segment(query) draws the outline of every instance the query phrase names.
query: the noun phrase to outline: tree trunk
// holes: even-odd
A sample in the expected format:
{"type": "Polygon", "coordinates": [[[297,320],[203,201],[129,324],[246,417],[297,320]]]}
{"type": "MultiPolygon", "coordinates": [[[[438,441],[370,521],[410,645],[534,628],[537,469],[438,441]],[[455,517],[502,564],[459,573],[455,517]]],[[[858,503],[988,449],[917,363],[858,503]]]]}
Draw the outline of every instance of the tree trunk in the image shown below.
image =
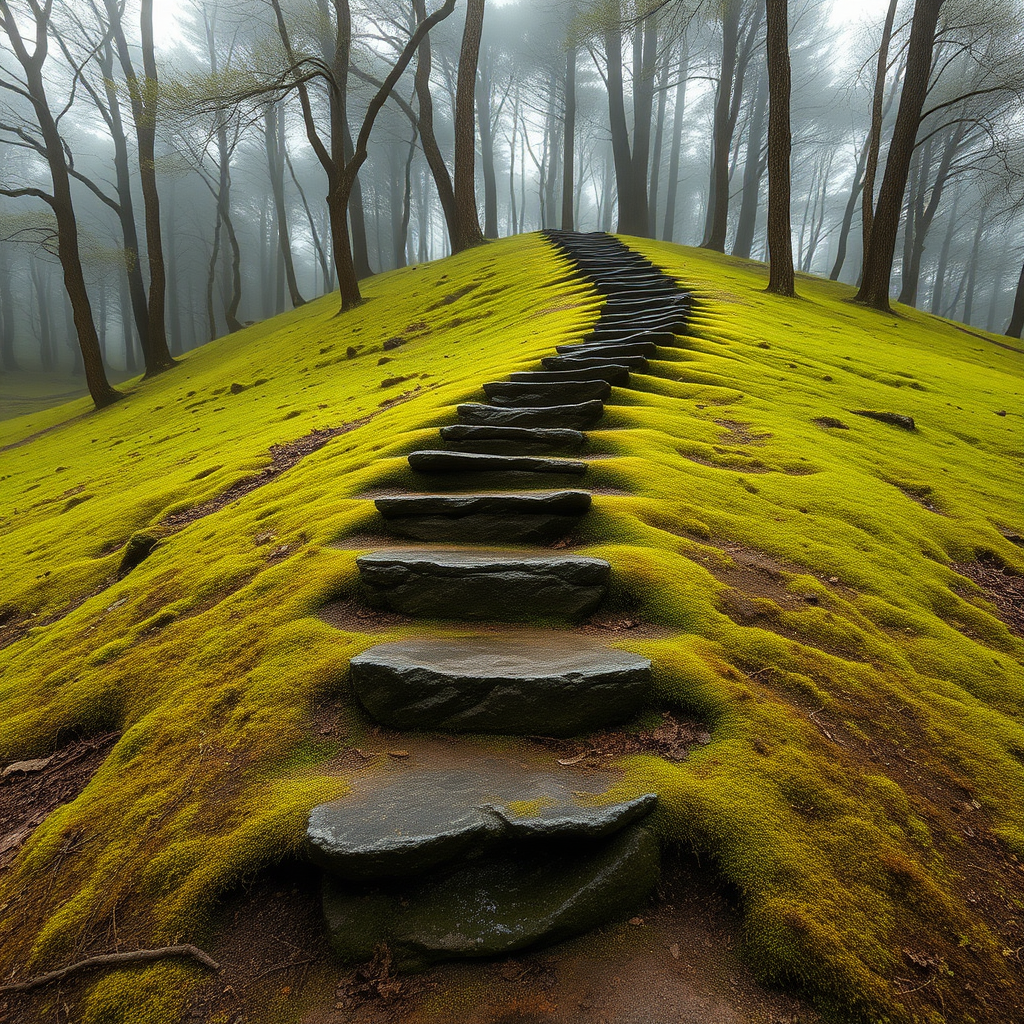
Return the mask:
{"type": "Polygon", "coordinates": [[[983,211],[978,219],[969,260],[967,282],[965,288],[963,322],[968,325],[972,323],[974,297],[977,278],[979,255],[985,224],[985,216],[983,211]]]}
{"type": "Polygon", "coordinates": [[[674,98],[673,113],[673,136],[670,157],[663,239],[672,242],[674,236],[676,205],[678,191],[682,128],[685,111],[685,99],[689,60],[689,52],[688,39],[683,37],[678,81],[674,98]]]}
{"type": "MultiPolygon", "coordinates": [[[[927,237],[951,174],[953,161],[962,143],[967,127],[965,121],[959,121],[950,134],[943,148],[936,171],[932,179],[931,190],[927,207],[923,205],[924,183],[927,178],[927,171],[922,172],[922,185],[919,192],[909,264],[903,275],[902,289],[898,301],[916,306],[921,264],[927,237]]],[[[930,165],[930,141],[924,147],[928,154],[924,161],[925,166],[930,165]]]]}
{"type": "Polygon", "coordinates": [[[724,0],[722,16],[723,48],[714,112],[711,172],[703,247],[724,253],[728,221],[728,164],[732,138],[729,120],[738,46],[741,0],[724,0]]]}
{"type": "Polygon", "coordinates": [[[649,205],[649,193],[648,178],[651,150],[651,132],[653,113],[653,100],[656,70],[658,21],[656,13],[652,13],[634,29],[633,134],[633,146],[630,179],[630,189],[634,208],[632,214],[636,227],[633,233],[643,236],[651,234],[651,213],[649,205]],[[636,70],[639,65],[639,76],[636,70]]]}
{"type": "Polygon", "coordinates": [[[137,368],[136,356],[132,332],[133,312],[129,285],[126,275],[122,274],[120,282],[120,304],[125,365],[126,372],[133,375],[137,368]]]}
{"type": "Polygon", "coordinates": [[[757,91],[748,126],[747,143],[744,164],[741,204],[733,250],[733,256],[749,259],[751,255],[759,205],[760,185],[765,163],[762,154],[764,127],[768,98],[768,83],[766,73],[758,77],[757,91]]]}
{"type": "Polygon", "coordinates": [[[483,25],[485,0],[467,0],[466,18],[459,60],[454,121],[455,143],[454,175],[455,233],[451,240],[452,252],[456,253],[483,242],[484,238],[479,222],[475,190],[475,155],[474,98],[480,43],[483,25]]]}
{"type": "Polygon", "coordinates": [[[849,236],[858,198],[863,192],[863,178],[868,152],[869,138],[862,149],[856,165],[850,195],[848,199],[840,229],[836,258],[829,278],[834,281],[838,281],[846,256],[849,236]]]}
{"type": "MultiPolygon", "coordinates": [[[[176,241],[178,233],[172,229],[168,239],[167,267],[169,337],[169,350],[172,357],[181,356],[183,349],[180,308],[179,269],[180,264],[176,241]]],[[[176,187],[172,181],[168,193],[168,220],[171,225],[177,225],[176,208],[176,187]]]]}
{"type": "Polygon", "coordinates": [[[55,369],[50,324],[50,309],[49,276],[41,261],[32,261],[30,273],[36,297],[38,315],[38,337],[40,353],[40,364],[44,372],[51,372],[55,369]]]}
{"type": "Polygon", "coordinates": [[[264,137],[269,173],[273,194],[277,227],[278,245],[283,263],[290,302],[295,309],[306,302],[298,289],[291,249],[284,189],[284,148],[286,144],[275,102],[268,102],[264,108],[264,137]]]}
{"type": "MultiPolygon", "coordinates": [[[[437,142],[433,126],[433,102],[430,90],[430,79],[432,58],[430,36],[425,36],[419,46],[414,83],[418,106],[418,126],[425,158],[433,178],[449,235],[454,234],[456,221],[454,192],[451,178],[437,142]]],[[[426,19],[425,0],[412,0],[415,13],[419,23],[426,19]]]]}
{"type": "Polygon", "coordinates": [[[577,52],[575,45],[567,47],[564,87],[564,149],[562,182],[561,227],[563,231],[574,231],[574,199],[575,127],[577,103],[576,96],[576,74],[577,52]]]}
{"type": "Polygon", "coordinates": [[[153,0],[141,0],[140,11],[141,46],[143,62],[143,80],[139,82],[132,63],[116,3],[108,0],[120,62],[127,81],[136,129],[141,190],[143,196],[147,253],[149,269],[148,318],[148,351],[146,355],[146,377],[152,376],[176,365],[168,349],[165,322],[166,283],[162,243],[158,186],[156,177],[155,146],[159,93],[153,29],[153,0]]]}
{"type": "MultiPolygon", "coordinates": [[[[125,254],[131,305],[137,331],[144,358],[149,368],[149,303],[143,278],[140,248],[134,208],[129,154],[117,88],[113,75],[113,53],[109,40],[98,53],[99,64],[103,78],[114,151],[114,163],[116,187],[118,198],[118,214],[125,254]]],[[[154,366],[154,373],[159,372],[159,367],[154,366]]]]}
{"type": "Polygon", "coordinates": [[[903,254],[901,262],[901,290],[897,301],[913,305],[917,293],[917,284],[914,276],[913,257],[915,246],[915,237],[918,233],[923,217],[926,186],[925,182],[930,166],[930,141],[922,147],[916,148],[911,161],[905,207],[906,212],[904,223],[903,254]]]}
{"type": "Polygon", "coordinates": [[[665,116],[667,100],[667,82],[669,70],[669,61],[666,56],[659,74],[657,115],[655,121],[655,136],[650,165],[650,180],[648,204],[649,220],[647,235],[651,238],[657,238],[658,208],[658,198],[663,150],[665,116]]]}
{"type": "Polygon", "coordinates": [[[901,99],[894,129],[864,265],[863,282],[856,300],[883,311],[890,311],[889,288],[901,208],[929,81],[938,16],[943,0],[916,0],[901,99]]]}
{"type": "Polygon", "coordinates": [[[1024,327],[1024,269],[1023,267],[1018,281],[1014,304],[1010,320],[1005,333],[1008,337],[1021,338],[1024,327]]]}
{"type": "Polygon", "coordinates": [[[15,309],[11,284],[11,269],[9,257],[5,248],[0,245],[0,365],[7,371],[16,371],[20,369],[15,352],[14,343],[16,332],[15,309]]]}
{"type": "Polygon", "coordinates": [[[788,0],[766,0],[767,28],[767,63],[770,94],[768,136],[768,170],[769,182],[767,235],[770,256],[768,292],[790,297],[795,295],[790,210],[791,176],[790,164],[791,146],[790,112],[791,74],[788,40],[788,0]]]}
{"type": "Polygon", "coordinates": [[[931,314],[939,315],[942,307],[942,298],[947,270],[949,254],[953,238],[956,232],[957,213],[960,197],[958,192],[954,198],[948,226],[941,248],[937,265],[930,307],[931,314]]]}
{"type": "MultiPolygon", "coordinates": [[[[106,376],[81,261],[78,226],[74,211],[66,151],[55,120],[49,109],[42,69],[45,58],[45,44],[40,43],[34,58],[27,53],[17,36],[16,54],[25,71],[26,83],[42,138],[52,182],[52,193],[48,201],[56,222],[58,257],[62,267],[66,292],[71,305],[88,388],[96,408],[102,408],[123,397],[109,383],[106,376]]],[[[1,9],[7,22],[8,34],[13,35],[13,20],[5,3],[1,9]]]]}
{"type": "MultiPolygon", "coordinates": [[[[641,212],[637,207],[633,175],[633,156],[631,152],[626,118],[623,85],[622,48],[621,26],[617,22],[604,33],[607,68],[607,87],[609,102],[609,119],[618,209],[617,231],[622,234],[641,235],[646,231],[648,219],[646,209],[641,212]]],[[[646,190],[643,203],[646,207],[646,190]]],[[[605,216],[610,213],[610,205],[605,216]]]]}
{"type": "Polygon", "coordinates": [[[482,65],[476,93],[481,159],[484,184],[484,237],[495,240],[498,236],[497,205],[497,192],[491,107],[492,91],[492,59],[488,52],[482,65]]]}

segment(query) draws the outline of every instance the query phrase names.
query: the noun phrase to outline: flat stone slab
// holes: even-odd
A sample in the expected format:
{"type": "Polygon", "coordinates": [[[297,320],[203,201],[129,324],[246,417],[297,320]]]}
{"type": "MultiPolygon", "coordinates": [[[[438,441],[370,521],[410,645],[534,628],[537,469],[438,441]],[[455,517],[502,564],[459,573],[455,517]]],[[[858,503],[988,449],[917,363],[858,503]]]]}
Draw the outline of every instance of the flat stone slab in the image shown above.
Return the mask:
{"type": "Polygon", "coordinates": [[[593,776],[577,771],[520,768],[519,764],[487,757],[479,765],[444,768],[424,768],[398,772],[381,781],[370,780],[355,793],[312,809],[305,834],[309,855],[335,877],[355,881],[409,878],[470,854],[474,856],[514,839],[540,841],[558,840],[591,841],[607,838],[648,814],[658,801],[654,793],[618,803],[601,798],[610,783],[609,776],[593,776]]]}
{"type": "Polygon", "coordinates": [[[605,354],[593,348],[590,353],[584,355],[581,351],[578,355],[547,357],[542,360],[542,365],[549,370],[576,372],[582,370],[612,366],[623,366],[630,370],[648,370],[648,360],[643,355],[611,354],[605,354]]]}
{"type": "Polygon", "coordinates": [[[611,395],[611,385],[603,380],[581,381],[569,381],[532,383],[509,381],[485,383],[483,389],[490,403],[500,406],[536,407],[572,405],[590,401],[603,401],[611,395]]]}
{"type": "Polygon", "coordinates": [[[555,634],[541,638],[470,637],[452,640],[422,639],[380,644],[352,658],[349,673],[356,695],[372,718],[395,729],[491,732],[504,734],[570,736],[629,720],[650,696],[650,662],[645,658],[583,639],[555,634]]]}
{"type": "Polygon", "coordinates": [[[583,344],[597,344],[617,347],[625,345],[639,345],[648,344],[657,347],[667,346],[672,348],[678,344],[676,335],[673,331],[631,326],[620,326],[618,327],[597,327],[587,336],[587,340],[583,344]]]}
{"type": "Polygon", "coordinates": [[[437,618],[516,621],[547,618],[576,619],[594,611],[606,592],[610,571],[609,563],[601,559],[579,556],[441,549],[424,550],[376,551],[356,558],[367,602],[405,614],[437,618]]]}
{"type": "Polygon", "coordinates": [[[561,354],[573,358],[588,358],[594,355],[614,357],[619,356],[637,356],[647,358],[652,358],[656,357],[658,346],[654,341],[649,340],[617,342],[613,341],[596,341],[580,343],[574,343],[556,346],[556,351],[561,354]]]}
{"type": "Polygon", "coordinates": [[[431,473],[502,472],[554,473],[573,475],[583,475],[588,469],[585,461],[537,456],[528,456],[424,450],[411,453],[407,458],[411,468],[418,472],[431,473]]]}
{"type": "Polygon", "coordinates": [[[597,843],[538,844],[512,841],[505,852],[484,857],[418,881],[366,888],[348,885],[325,875],[323,902],[326,925],[335,954],[348,963],[367,960],[382,942],[388,946],[398,970],[414,970],[442,960],[501,956],[536,945],[557,942],[633,912],[654,889],[660,874],[660,848],[653,831],[640,823],[597,843]]]}
{"type": "Polygon", "coordinates": [[[586,437],[581,431],[571,429],[483,426],[456,424],[440,428],[440,436],[444,442],[458,445],[465,450],[500,454],[507,453],[531,454],[537,452],[577,450],[585,445],[586,437]]]}
{"type": "Polygon", "coordinates": [[[412,515],[437,514],[458,518],[482,514],[520,514],[524,512],[552,512],[569,515],[582,515],[591,507],[592,496],[589,492],[577,490],[471,494],[397,495],[375,499],[375,506],[385,518],[390,519],[412,515]]]}
{"type": "Polygon", "coordinates": [[[391,532],[418,540],[465,542],[533,543],[545,541],[567,534],[591,505],[591,494],[585,491],[563,490],[548,492],[396,496],[377,499],[375,503],[391,532]]]}
{"type": "Polygon", "coordinates": [[[612,385],[625,386],[629,380],[629,368],[623,365],[608,361],[588,368],[580,367],[562,370],[527,371],[510,373],[509,380],[519,383],[556,383],[586,381],[605,381],[612,385]]]}
{"type": "Polygon", "coordinates": [[[463,424],[470,425],[531,427],[536,426],[581,429],[589,428],[599,421],[605,409],[601,400],[595,399],[576,403],[520,408],[495,406],[471,403],[458,406],[457,413],[463,424]]]}

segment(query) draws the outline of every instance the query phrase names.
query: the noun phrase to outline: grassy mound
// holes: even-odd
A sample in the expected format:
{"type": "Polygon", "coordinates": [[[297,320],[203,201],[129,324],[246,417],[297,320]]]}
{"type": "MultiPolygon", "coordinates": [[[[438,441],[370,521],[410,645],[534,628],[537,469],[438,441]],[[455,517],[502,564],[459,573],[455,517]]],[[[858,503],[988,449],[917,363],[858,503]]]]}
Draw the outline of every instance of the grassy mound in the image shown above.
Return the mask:
{"type": "MultiPolygon", "coordinates": [[[[579,552],[608,558],[615,574],[611,606],[664,628],[623,645],[653,658],[662,705],[703,717],[713,741],[680,765],[645,756],[628,759],[621,792],[661,791],[660,827],[671,842],[699,850],[741,893],[750,958],[767,979],[804,985],[842,1019],[938,1021],[954,1005],[964,1021],[985,1019],[992,1001],[1017,998],[1005,922],[1021,912],[1024,800],[1020,638],[1004,623],[986,580],[1024,574],[1024,555],[1007,536],[1024,532],[1020,499],[1021,355],[992,338],[909,310],[887,317],[848,304],[849,288],[802,279],[796,302],[765,296],[763,267],[679,247],[629,240],[700,298],[692,339],[614,399],[593,438],[595,502],[579,552]],[[861,414],[912,415],[912,432],[861,414]]],[[[0,605],[0,763],[48,754],[71,739],[113,732],[120,737],[79,796],[46,816],[0,878],[0,977],[59,966],[105,945],[111,927],[143,946],[205,937],[219,895],[297,850],[310,806],[347,791],[346,773],[333,758],[359,736],[324,739],[310,722],[318,703],[340,695],[348,658],[385,637],[463,629],[449,625],[332,628],[315,616],[325,600],[355,595],[355,550],[330,543],[374,528],[372,505],[356,496],[411,478],[403,455],[433,441],[457,402],[477,398],[480,383],[526,367],[597,319],[597,300],[538,236],[524,236],[368,282],[365,306],[340,318],[331,297],[208,346],[111,408],[91,414],[85,401],[0,423],[5,594],[0,605]]],[[[199,972],[178,962],[109,974],[81,996],[86,1021],[173,1019],[199,972]]]]}

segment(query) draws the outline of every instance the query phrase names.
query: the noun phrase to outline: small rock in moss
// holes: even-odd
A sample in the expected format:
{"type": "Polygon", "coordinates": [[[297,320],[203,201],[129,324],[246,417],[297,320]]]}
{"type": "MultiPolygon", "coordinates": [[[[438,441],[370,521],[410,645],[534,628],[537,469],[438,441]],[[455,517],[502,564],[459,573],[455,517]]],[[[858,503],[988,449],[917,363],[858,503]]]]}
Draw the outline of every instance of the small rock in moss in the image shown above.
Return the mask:
{"type": "Polygon", "coordinates": [[[829,416],[815,418],[812,422],[823,428],[842,429],[849,429],[847,425],[837,418],[829,416]]]}
{"type": "Polygon", "coordinates": [[[862,410],[851,410],[854,414],[896,426],[909,431],[915,430],[915,422],[913,417],[907,415],[884,411],[862,410]]]}

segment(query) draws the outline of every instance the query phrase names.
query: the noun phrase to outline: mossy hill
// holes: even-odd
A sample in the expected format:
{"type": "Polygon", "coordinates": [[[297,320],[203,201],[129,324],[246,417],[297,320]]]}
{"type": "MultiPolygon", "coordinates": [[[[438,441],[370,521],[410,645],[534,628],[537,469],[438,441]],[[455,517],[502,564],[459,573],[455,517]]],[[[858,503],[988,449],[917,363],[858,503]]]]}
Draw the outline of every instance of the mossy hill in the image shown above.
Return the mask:
{"type": "MultiPolygon", "coordinates": [[[[614,396],[590,440],[588,485],[597,495],[573,552],[605,558],[614,569],[608,609],[625,622],[656,626],[610,640],[653,661],[660,707],[703,721],[712,739],[678,764],[647,754],[625,758],[617,796],[660,793],[655,822],[668,844],[689,851],[740,895],[747,958],[764,980],[808,992],[830,1019],[882,1022],[994,1021],[1024,1002],[1019,971],[1024,855],[1023,643],[989,577],[1014,585],[1022,573],[1022,354],[1004,340],[905,308],[889,316],[851,305],[848,287],[800,277],[798,301],[766,296],[763,266],[635,238],[627,241],[694,291],[693,334],[614,396]],[[864,415],[865,411],[914,417],[913,431],[864,415]]],[[[410,481],[406,453],[432,443],[458,402],[478,400],[480,384],[532,366],[558,344],[581,339],[598,315],[599,298],[534,234],[366,281],[364,306],[340,317],[332,296],[204,347],[157,380],[129,383],[125,400],[97,413],[83,400],[0,423],[4,592],[0,604],[0,764],[47,755],[71,741],[113,732],[118,738],[80,793],[44,817],[0,871],[0,981],[67,964],[120,938],[127,948],[211,939],[218,897],[297,852],[311,806],[348,792],[352,749],[367,728],[344,689],[348,658],[382,640],[462,631],[448,623],[324,622],[316,613],[327,601],[357,597],[356,559],[377,520],[369,495],[410,481]],[[315,710],[330,699],[343,711],[341,734],[316,729],[315,710]]],[[[178,1020],[204,972],[181,960],[88,976],[69,994],[84,1022],[178,1020]]],[[[267,1020],[301,1019],[300,1004],[269,1006],[267,1020]]],[[[52,1017],[55,993],[31,1004],[52,1017]]]]}

